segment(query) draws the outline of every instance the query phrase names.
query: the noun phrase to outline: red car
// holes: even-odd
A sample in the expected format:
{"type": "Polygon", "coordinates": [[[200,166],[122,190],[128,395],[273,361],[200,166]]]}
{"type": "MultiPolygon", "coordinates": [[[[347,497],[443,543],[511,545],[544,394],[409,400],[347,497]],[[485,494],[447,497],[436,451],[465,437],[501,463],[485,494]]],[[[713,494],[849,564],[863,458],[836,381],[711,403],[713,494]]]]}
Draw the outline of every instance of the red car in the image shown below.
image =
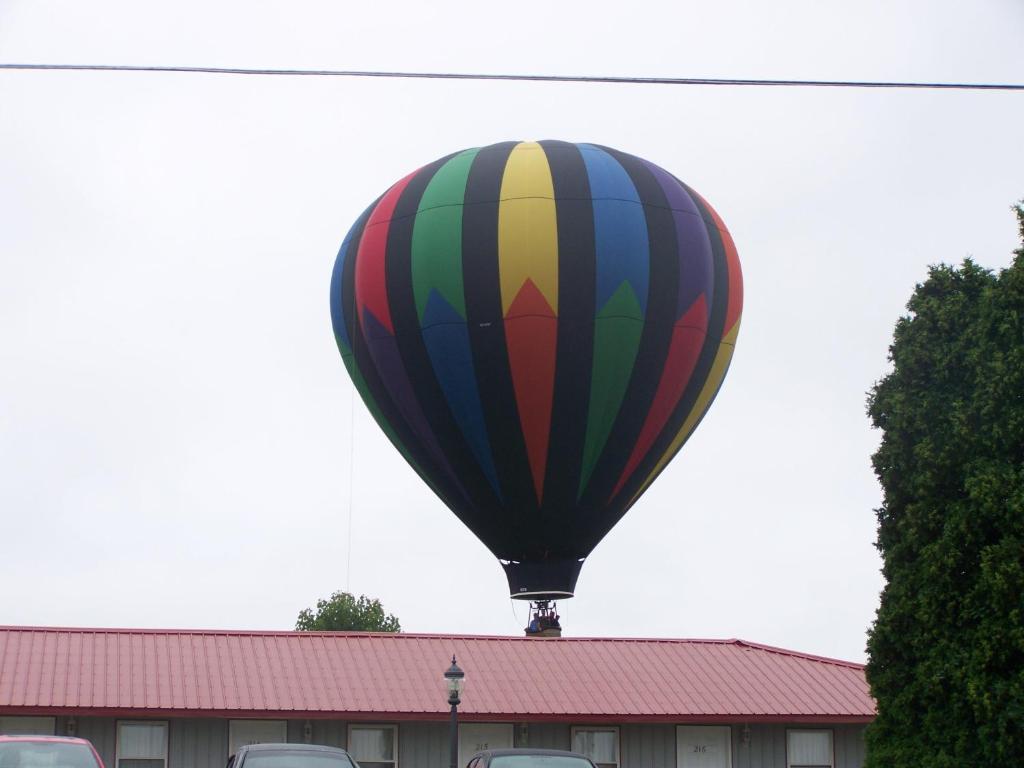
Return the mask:
{"type": "Polygon", "coordinates": [[[82,738],[35,735],[0,735],[0,768],[104,768],[103,762],[90,742],[82,738]]]}

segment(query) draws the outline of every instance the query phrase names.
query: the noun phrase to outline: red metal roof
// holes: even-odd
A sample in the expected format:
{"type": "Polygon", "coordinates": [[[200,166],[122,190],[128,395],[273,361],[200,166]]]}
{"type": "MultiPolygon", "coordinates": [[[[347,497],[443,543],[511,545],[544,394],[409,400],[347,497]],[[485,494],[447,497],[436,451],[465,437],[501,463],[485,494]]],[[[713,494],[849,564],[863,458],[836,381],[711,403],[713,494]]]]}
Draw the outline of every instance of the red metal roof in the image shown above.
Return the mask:
{"type": "Polygon", "coordinates": [[[402,634],[195,631],[0,627],[0,713],[156,714],[171,715],[326,717],[409,719],[441,719],[447,715],[442,675],[454,652],[467,677],[460,714],[465,719],[694,722],[707,721],[797,721],[865,722],[875,716],[862,665],[807,655],[738,640],[554,639],[402,634]]]}

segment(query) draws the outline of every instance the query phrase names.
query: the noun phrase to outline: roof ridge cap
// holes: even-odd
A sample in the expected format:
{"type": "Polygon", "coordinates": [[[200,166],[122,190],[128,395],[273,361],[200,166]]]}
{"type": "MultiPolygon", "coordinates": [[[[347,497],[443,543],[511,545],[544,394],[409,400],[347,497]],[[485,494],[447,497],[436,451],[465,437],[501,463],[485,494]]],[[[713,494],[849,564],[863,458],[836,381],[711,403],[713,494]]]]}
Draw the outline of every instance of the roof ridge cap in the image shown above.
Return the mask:
{"type": "Polygon", "coordinates": [[[385,637],[399,639],[448,639],[534,642],[538,640],[561,642],[663,643],[676,644],[734,644],[741,641],[734,639],[706,638],[612,637],[590,636],[549,638],[535,638],[518,635],[500,635],[429,632],[379,632],[360,630],[255,630],[197,628],[96,627],[67,626],[0,625],[0,632],[80,633],[101,634],[201,635],[311,637],[385,637]]]}
{"type": "Polygon", "coordinates": [[[604,637],[590,636],[577,637],[537,638],[515,635],[460,634],[429,632],[310,631],[292,630],[250,630],[195,628],[174,629],[164,628],[86,627],[54,626],[0,625],[0,632],[72,633],[79,634],[189,635],[208,636],[320,638],[328,637],[347,638],[390,638],[397,641],[430,640],[509,642],[542,642],[547,644],[600,643],[623,643],[685,645],[732,645],[770,653],[861,670],[865,668],[865,664],[813,654],[735,638],[719,639],[711,638],[604,637]]]}
{"type": "Polygon", "coordinates": [[[737,645],[776,654],[789,656],[824,663],[856,669],[865,669],[865,664],[829,657],[797,651],[769,645],[740,639],[734,639],[733,642],[737,645]]]}

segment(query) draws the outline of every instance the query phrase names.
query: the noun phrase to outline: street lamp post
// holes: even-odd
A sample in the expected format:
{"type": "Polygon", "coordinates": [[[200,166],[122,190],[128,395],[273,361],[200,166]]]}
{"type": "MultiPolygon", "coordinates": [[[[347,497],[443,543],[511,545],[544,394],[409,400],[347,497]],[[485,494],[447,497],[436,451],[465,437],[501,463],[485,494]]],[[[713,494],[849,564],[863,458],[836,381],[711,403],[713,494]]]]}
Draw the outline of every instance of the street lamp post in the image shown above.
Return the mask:
{"type": "Polygon", "coordinates": [[[465,675],[463,671],[456,663],[455,655],[453,653],[451,665],[444,674],[448,692],[448,702],[450,706],[450,768],[458,768],[458,735],[457,708],[459,703],[465,675]]]}

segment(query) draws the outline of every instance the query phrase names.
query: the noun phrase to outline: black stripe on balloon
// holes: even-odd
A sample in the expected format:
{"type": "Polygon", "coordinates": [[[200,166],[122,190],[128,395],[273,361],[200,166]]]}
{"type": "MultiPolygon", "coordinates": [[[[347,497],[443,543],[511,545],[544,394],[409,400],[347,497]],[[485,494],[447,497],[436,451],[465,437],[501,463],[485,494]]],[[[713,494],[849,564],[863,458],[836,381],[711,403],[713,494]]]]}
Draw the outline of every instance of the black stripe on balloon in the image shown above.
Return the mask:
{"type": "Polygon", "coordinates": [[[542,507],[543,527],[547,529],[546,539],[559,545],[551,550],[553,556],[569,558],[586,555],[574,543],[575,514],[588,413],[593,352],[596,279],[594,215],[586,166],[579,148],[574,144],[558,141],[541,141],[551,172],[556,202],[556,220],[558,243],[558,322],[557,351],[552,413],[542,507]]]}
{"type": "MultiPolygon", "coordinates": [[[[426,188],[438,170],[452,156],[448,156],[426,166],[411,179],[397,202],[389,232],[386,254],[386,283],[388,299],[398,349],[404,369],[413,385],[415,397],[440,448],[468,495],[454,494],[449,505],[454,513],[492,550],[500,540],[499,502],[481,469],[453,414],[435,373],[421,330],[412,281],[412,242],[417,210],[426,188]]],[[[437,480],[446,480],[442,474],[437,480]]]]}
{"type": "MultiPolygon", "coordinates": [[[[353,361],[373,399],[380,416],[394,432],[408,455],[417,464],[412,468],[447,506],[452,507],[452,500],[460,497],[460,492],[445,480],[442,470],[431,457],[404,419],[380,377],[365,340],[355,301],[355,274],[356,258],[365,227],[365,220],[359,233],[354,233],[350,247],[350,257],[346,259],[342,281],[343,299],[342,304],[350,339],[352,343],[353,361]]],[[[367,211],[371,213],[381,201],[383,194],[367,211]]],[[[374,410],[367,404],[373,414],[374,410]]]]}
{"type": "Polygon", "coordinates": [[[603,147],[626,171],[635,187],[642,204],[648,233],[649,261],[648,294],[644,324],[633,369],[619,410],[602,453],[595,467],[592,478],[581,499],[581,510],[595,523],[586,529],[593,532],[584,544],[592,549],[625,512],[623,500],[609,498],[632,452],[652,404],[669,351],[676,313],[679,278],[679,258],[675,222],[662,187],[647,165],[637,157],[603,147]]]}
{"type": "Polygon", "coordinates": [[[491,550],[501,559],[535,559],[543,555],[535,527],[538,509],[519,416],[508,357],[501,297],[498,252],[498,221],[501,184],[507,160],[517,142],[507,142],[482,148],[476,155],[468,175],[463,216],[463,273],[468,327],[478,386],[492,453],[504,501],[500,544],[491,550]]]}
{"type": "MultiPolygon", "coordinates": [[[[730,290],[727,261],[723,242],[715,221],[697,194],[689,187],[676,179],[692,200],[700,213],[711,244],[714,274],[713,290],[707,335],[693,372],[679,403],[649,451],[622,489],[616,502],[626,504],[642,486],[689,416],[710,374],[722,338],[730,290]]],[[[669,465],[669,460],[663,466],[658,475],[669,465]]]]}

